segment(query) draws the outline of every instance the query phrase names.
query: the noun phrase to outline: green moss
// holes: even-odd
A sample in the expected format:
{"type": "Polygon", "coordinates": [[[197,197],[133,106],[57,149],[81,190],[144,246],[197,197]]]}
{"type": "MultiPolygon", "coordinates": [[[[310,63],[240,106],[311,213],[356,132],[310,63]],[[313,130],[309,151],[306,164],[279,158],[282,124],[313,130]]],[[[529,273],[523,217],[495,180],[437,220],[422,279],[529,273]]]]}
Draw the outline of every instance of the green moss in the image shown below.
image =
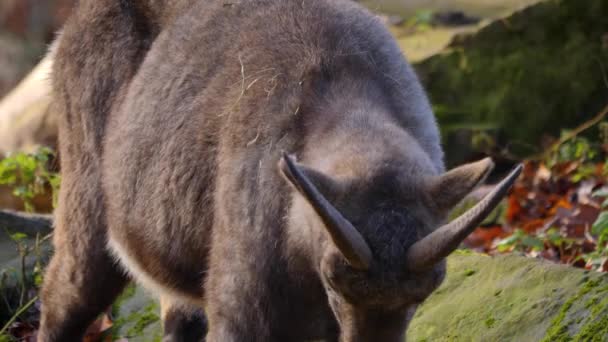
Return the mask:
{"type": "Polygon", "coordinates": [[[552,322],[552,324],[548,331],[546,337],[540,342],[563,341],[567,341],[571,339],[568,333],[568,324],[563,324],[566,317],[568,311],[572,306],[572,305],[577,298],[570,298],[562,307],[558,315],[552,322]]]}
{"type": "Polygon", "coordinates": [[[458,255],[463,256],[474,255],[481,256],[486,254],[481,254],[469,249],[458,249],[452,253],[454,254],[452,255],[458,255]]]}
{"type": "Polygon", "coordinates": [[[600,299],[603,294],[605,287],[597,290],[592,304],[590,308],[590,315],[587,316],[587,323],[583,325],[578,334],[574,337],[574,341],[585,341],[598,342],[605,341],[606,337],[608,337],[608,297],[600,299]]]}
{"type": "Polygon", "coordinates": [[[604,342],[608,334],[608,316],[605,316],[592,323],[585,325],[578,335],[575,336],[574,341],[604,342]]]}
{"type": "Polygon", "coordinates": [[[599,302],[600,300],[600,299],[596,297],[591,297],[585,304],[585,308],[589,308],[593,306],[599,302]]]}
{"type": "Polygon", "coordinates": [[[465,269],[464,275],[468,277],[473,275],[477,272],[475,270],[471,269],[467,269],[466,271],[465,269]]]}
{"type": "MultiPolygon", "coordinates": [[[[571,341],[572,339],[569,333],[569,326],[577,320],[575,319],[566,320],[568,312],[572,307],[574,303],[578,301],[600,284],[600,279],[590,280],[589,281],[587,276],[583,277],[585,281],[583,286],[577,294],[564,303],[559,313],[552,322],[551,326],[547,332],[547,334],[541,342],[564,341],[571,341]]],[[[600,299],[592,297],[585,304],[585,308],[589,308],[593,305],[588,305],[590,301],[593,302],[600,299]]]]}
{"type": "Polygon", "coordinates": [[[470,131],[486,131],[510,144],[510,152],[522,155],[536,152],[539,140],[546,134],[558,136],[563,128],[576,126],[595,115],[605,104],[605,78],[607,73],[608,49],[602,46],[602,37],[608,30],[608,1],[547,0],[517,13],[507,19],[494,22],[471,37],[452,44],[451,49],[428,59],[416,65],[432,101],[443,133],[448,156],[453,159],[463,152],[462,144],[455,144],[459,136],[455,132],[470,131]]]}
{"type": "Polygon", "coordinates": [[[448,258],[448,271],[446,280],[439,289],[425,301],[415,316],[408,331],[408,340],[419,341],[423,339],[431,341],[533,341],[549,340],[554,341],[571,341],[580,334],[582,342],[590,334],[597,332],[601,327],[597,321],[608,314],[608,302],[604,302],[605,292],[600,293],[608,284],[608,279],[596,273],[586,274],[579,269],[531,259],[513,256],[482,257],[476,254],[455,254],[448,258]],[[475,276],[467,276],[467,270],[475,270],[475,276]]]}
{"type": "Polygon", "coordinates": [[[492,328],[496,322],[496,320],[492,317],[489,318],[484,321],[485,326],[489,328],[492,328]]]}
{"type": "MultiPolygon", "coordinates": [[[[590,307],[590,311],[592,315],[596,316],[603,312],[602,310],[607,311],[608,311],[608,297],[604,297],[600,302],[598,299],[597,304],[593,305],[595,306],[590,307]]],[[[599,292],[597,294],[599,297],[599,292]]]]}
{"type": "Polygon", "coordinates": [[[608,286],[603,286],[605,287],[602,287],[597,290],[598,292],[599,293],[604,292],[608,292],[608,286]]]}

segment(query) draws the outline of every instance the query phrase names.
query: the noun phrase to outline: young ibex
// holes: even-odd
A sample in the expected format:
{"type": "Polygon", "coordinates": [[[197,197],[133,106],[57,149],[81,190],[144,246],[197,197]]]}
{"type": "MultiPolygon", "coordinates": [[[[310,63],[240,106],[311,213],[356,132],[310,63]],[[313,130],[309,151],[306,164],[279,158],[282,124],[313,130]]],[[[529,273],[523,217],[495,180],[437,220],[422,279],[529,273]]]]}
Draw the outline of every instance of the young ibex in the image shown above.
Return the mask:
{"type": "MultiPolygon", "coordinates": [[[[56,252],[46,273],[40,341],[68,341],[81,339],[88,323],[114,300],[131,276],[160,296],[167,313],[166,329],[171,325],[170,312],[187,313],[203,307],[208,324],[207,341],[299,341],[317,339],[348,341],[400,341],[417,306],[443,281],[446,258],[502,198],[519,173],[518,167],[475,207],[452,222],[442,226],[446,214],[489,173],[493,163],[487,159],[445,172],[436,123],[423,89],[390,34],[374,16],[350,0],[255,0],[227,2],[222,0],[83,0],[63,30],[53,72],[56,104],[60,113],[60,150],[63,176],[55,237],[56,252]]],[[[178,340],[180,331],[165,337],[178,340]]]]}

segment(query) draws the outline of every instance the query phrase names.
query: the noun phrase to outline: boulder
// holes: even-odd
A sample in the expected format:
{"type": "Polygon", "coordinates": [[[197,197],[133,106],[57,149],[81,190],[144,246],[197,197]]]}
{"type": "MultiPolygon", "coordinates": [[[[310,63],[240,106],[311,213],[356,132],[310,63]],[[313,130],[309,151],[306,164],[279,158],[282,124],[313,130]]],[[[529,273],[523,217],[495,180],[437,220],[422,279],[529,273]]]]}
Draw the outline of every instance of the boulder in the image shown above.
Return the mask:
{"type": "MultiPolygon", "coordinates": [[[[407,340],[419,342],[428,341],[586,341],[597,342],[608,341],[608,274],[587,271],[542,260],[513,255],[491,256],[460,250],[448,257],[448,273],[445,281],[419,308],[408,330],[407,340]]],[[[113,327],[109,332],[114,338],[125,337],[130,341],[161,341],[160,305],[146,291],[131,284],[113,304],[113,327]]],[[[0,269],[9,271],[10,275],[20,269],[20,261],[14,243],[0,232],[0,269]]],[[[48,259],[50,248],[48,241],[40,247],[44,261],[48,259]]],[[[28,260],[26,272],[31,272],[33,254],[28,260]]],[[[40,230],[35,229],[27,233],[30,237],[29,244],[34,242],[30,239],[40,230]]],[[[5,287],[3,293],[19,292],[5,287]]],[[[0,308],[0,317],[7,316],[0,308]]],[[[10,278],[21,279],[17,273],[10,278]]],[[[8,282],[15,285],[18,281],[8,282]]]]}
{"type": "Polygon", "coordinates": [[[471,144],[470,134],[466,145],[459,140],[459,134],[480,132],[488,133],[503,147],[507,147],[509,154],[521,157],[541,152],[541,142],[547,135],[558,137],[562,129],[575,127],[594,116],[606,105],[608,60],[608,2],[603,0],[547,0],[525,8],[504,19],[494,21],[472,34],[457,36],[445,50],[416,64],[416,68],[429,94],[441,127],[450,164],[466,158],[471,152],[464,147],[471,144]]]}
{"type": "MultiPolygon", "coordinates": [[[[407,341],[541,341],[545,342],[562,341],[608,341],[608,275],[577,269],[572,267],[514,255],[493,257],[466,251],[459,251],[448,258],[448,274],[444,283],[418,310],[408,330],[407,341]]],[[[131,285],[114,305],[115,319],[113,335],[117,337],[127,337],[129,341],[147,341],[159,338],[161,329],[158,304],[147,296],[146,291],[131,285]]]]}
{"type": "Polygon", "coordinates": [[[562,341],[608,341],[608,274],[601,274],[540,260],[511,255],[494,257],[462,251],[448,257],[448,277],[442,285],[418,310],[408,331],[408,341],[541,341],[545,342],[562,341]]]}

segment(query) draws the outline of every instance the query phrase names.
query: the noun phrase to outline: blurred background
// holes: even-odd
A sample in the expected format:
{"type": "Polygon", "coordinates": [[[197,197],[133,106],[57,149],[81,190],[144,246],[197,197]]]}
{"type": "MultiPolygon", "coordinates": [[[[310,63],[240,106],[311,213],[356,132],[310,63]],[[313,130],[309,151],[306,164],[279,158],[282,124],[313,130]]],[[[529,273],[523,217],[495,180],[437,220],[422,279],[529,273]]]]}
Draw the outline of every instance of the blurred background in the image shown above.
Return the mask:
{"type": "MultiPolygon", "coordinates": [[[[363,4],[382,17],[417,70],[429,94],[441,127],[449,166],[487,154],[508,162],[541,153],[567,130],[575,128],[601,111],[608,96],[608,33],[607,1],[601,0],[583,1],[495,0],[362,0],[363,4]]],[[[0,98],[5,97],[0,103],[0,153],[15,151],[31,151],[40,145],[52,145],[56,128],[51,117],[40,114],[44,107],[48,65],[43,63],[26,82],[25,86],[15,89],[18,83],[41,61],[50,42],[69,14],[74,0],[3,0],[0,4],[0,98]]],[[[597,133],[600,125],[591,130],[597,133]]]]}
{"type": "Polygon", "coordinates": [[[53,38],[69,14],[75,0],[1,0],[0,5],[0,95],[4,95],[13,88],[24,75],[33,68],[45,53],[48,44],[53,38]]]}
{"type": "MultiPolygon", "coordinates": [[[[494,180],[518,162],[524,162],[525,171],[509,197],[467,241],[465,247],[489,254],[517,253],[596,271],[608,271],[608,190],[607,186],[608,119],[608,0],[360,0],[379,16],[392,32],[426,88],[440,125],[448,165],[452,166],[491,155],[497,163],[494,180]]],[[[0,333],[0,342],[7,331],[12,336],[31,337],[36,326],[36,290],[42,276],[41,270],[50,250],[47,243],[51,217],[43,214],[52,212],[60,178],[55,150],[57,140],[56,113],[49,109],[49,71],[53,61],[45,53],[76,0],[0,0],[0,230],[0,333]],[[16,315],[29,301],[32,306],[16,315]]],[[[484,186],[458,209],[464,211],[488,190],[484,186]]],[[[101,320],[97,329],[101,331],[108,322],[101,320]]]]}

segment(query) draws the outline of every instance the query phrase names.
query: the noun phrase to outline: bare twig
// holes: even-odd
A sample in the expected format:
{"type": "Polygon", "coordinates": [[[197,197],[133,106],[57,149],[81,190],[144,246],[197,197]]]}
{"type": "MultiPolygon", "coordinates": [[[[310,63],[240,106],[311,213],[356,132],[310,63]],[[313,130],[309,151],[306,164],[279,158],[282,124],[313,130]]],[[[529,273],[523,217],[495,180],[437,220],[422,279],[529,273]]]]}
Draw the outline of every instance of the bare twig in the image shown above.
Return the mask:
{"type": "Polygon", "coordinates": [[[556,142],[548,149],[543,153],[542,153],[541,157],[546,157],[546,155],[555,151],[562,145],[568,141],[576,137],[583,132],[599,123],[602,120],[608,115],[608,105],[606,105],[596,116],[577,127],[569,132],[556,142]]]}

